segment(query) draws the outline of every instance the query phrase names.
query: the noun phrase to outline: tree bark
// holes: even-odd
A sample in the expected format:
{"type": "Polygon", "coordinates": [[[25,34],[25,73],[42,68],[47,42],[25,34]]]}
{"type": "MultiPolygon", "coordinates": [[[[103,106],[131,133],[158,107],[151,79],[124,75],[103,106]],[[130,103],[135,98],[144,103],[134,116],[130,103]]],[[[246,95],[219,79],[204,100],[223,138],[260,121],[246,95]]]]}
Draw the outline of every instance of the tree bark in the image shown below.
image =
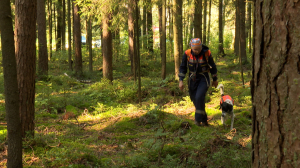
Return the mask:
{"type": "Polygon", "coordinates": [[[160,39],[160,45],[161,63],[162,67],[161,74],[162,79],[165,79],[166,77],[166,0],[162,0],[160,5],[159,12],[159,21],[160,39]]]}
{"type": "Polygon", "coordinates": [[[194,38],[200,38],[202,41],[202,0],[195,0],[195,7],[194,22],[194,38]]]}
{"type": "Polygon", "coordinates": [[[242,61],[241,59],[242,63],[242,64],[246,64],[248,61],[247,62],[246,47],[246,36],[245,19],[245,2],[245,1],[243,0],[239,1],[240,19],[240,36],[239,40],[240,44],[240,50],[242,51],[239,51],[241,55],[242,61]]]}
{"type": "Polygon", "coordinates": [[[174,18],[173,28],[174,36],[174,51],[175,69],[175,79],[178,80],[179,80],[178,73],[179,75],[179,69],[181,60],[180,59],[180,46],[182,46],[182,41],[180,41],[180,35],[182,35],[183,34],[179,32],[182,32],[182,19],[180,14],[182,10],[182,0],[173,0],[173,13],[175,17],[174,18]]]}
{"type": "Polygon", "coordinates": [[[152,5],[151,0],[147,0],[147,13],[146,11],[147,19],[147,48],[149,52],[149,54],[150,52],[152,56],[153,53],[153,33],[152,24],[153,26],[152,21],[152,5]]]}
{"type": "Polygon", "coordinates": [[[48,60],[47,47],[46,28],[46,20],[45,5],[45,1],[43,0],[37,0],[37,18],[38,34],[39,54],[38,69],[38,73],[40,77],[44,77],[48,75],[48,60]]]}
{"type": "Polygon", "coordinates": [[[8,145],[7,154],[7,165],[6,163],[7,168],[22,168],[22,131],[21,122],[19,110],[19,95],[17,77],[17,71],[15,53],[14,40],[14,36],[12,20],[12,15],[11,8],[9,0],[2,0],[0,4],[0,26],[3,62],[5,98],[6,119],[7,123],[7,141],[8,145]]]}
{"type": "MultiPolygon", "coordinates": [[[[138,38],[135,38],[136,42],[136,55],[137,68],[138,76],[137,74],[138,80],[138,95],[139,103],[141,106],[141,82],[140,65],[140,45],[138,36],[135,36],[138,38]]],[[[135,0],[135,4],[136,8],[135,7],[136,16],[136,20],[135,27],[136,25],[136,30],[138,30],[139,26],[139,12],[140,10],[138,6],[138,0],[135,0]]]]}
{"type": "Polygon", "coordinates": [[[49,0],[48,8],[49,16],[48,14],[49,24],[49,47],[50,45],[49,50],[49,55],[51,60],[52,56],[52,0],[49,0]]]}
{"type": "Polygon", "coordinates": [[[211,43],[210,42],[210,34],[211,20],[211,6],[212,0],[209,0],[209,15],[208,28],[207,33],[208,31],[207,36],[207,44],[211,43]]]}
{"type": "Polygon", "coordinates": [[[169,5],[170,3],[169,8],[169,33],[170,49],[171,49],[170,52],[171,52],[170,57],[173,58],[174,58],[174,53],[173,46],[174,42],[173,44],[174,40],[173,29],[173,25],[174,17],[173,8],[172,4],[173,4],[172,0],[169,0],[169,5]]]}
{"type": "Polygon", "coordinates": [[[68,13],[67,11],[68,16],[67,20],[68,18],[68,58],[69,70],[73,71],[71,70],[73,70],[72,65],[72,41],[71,36],[72,38],[71,31],[72,33],[71,29],[72,25],[71,27],[71,12],[72,8],[71,4],[71,0],[67,0],[68,8],[68,13]]]}
{"type": "Polygon", "coordinates": [[[143,45],[143,49],[146,49],[147,47],[147,20],[146,22],[147,18],[146,12],[147,8],[147,4],[146,6],[147,3],[146,0],[143,0],[143,19],[142,23],[143,27],[143,39],[142,37],[143,41],[142,39],[143,45]]]}
{"type": "Polygon", "coordinates": [[[66,42],[66,20],[65,22],[66,18],[66,7],[65,7],[66,5],[65,0],[62,0],[62,24],[61,22],[62,28],[61,38],[62,44],[61,44],[62,46],[62,50],[64,51],[67,49],[65,48],[66,42]]]}
{"type": "Polygon", "coordinates": [[[89,53],[89,71],[92,72],[93,70],[93,61],[92,46],[92,24],[91,17],[87,19],[87,45],[89,53]]]}
{"type": "Polygon", "coordinates": [[[129,48],[129,55],[131,63],[131,71],[134,75],[134,81],[136,81],[136,69],[135,64],[136,66],[135,57],[136,59],[135,52],[135,40],[134,31],[135,23],[134,25],[135,18],[134,20],[135,6],[134,8],[135,3],[133,2],[136,0],[129,0],[128,3],[128,30],[129,42],[128,40],[129,48]]]}
{"type": "Polygon", "coordinates": [[[80,10],[78,5],[76,4],[74,4],[74,22],[73,26],[74,36],[75,44],[74,42],[75,50],[75,70],[76,76],[80,77],[81,76],[83,71],[82,70],[82,59],[81,42],[81,29],[80,16],[79,12],[80,10]]]}
{"type": "Polygon", "coordinates": [[[103,25],[103,63],[103,78],[106,78],[112,82],[113,80],[112,60],[112,37],[110,27],[111,21],[111,17],[112,19],[111,13],[106,13],[103,17],[102,23],[103,25]]]}
{"type": "Polygon", "coordinates": [[[251,18],[252,14],[251,16],[252,10],[252,3],[251,1],[247,3],[247,8],[248,6],[247,12],[247,16],[248,20],[247,21],[247,31],[248,29],[247,33],[248,39],[249,44],[248,42],[249,49],[249,53],[251,53],[252,49],[252,41],[251,43],[252,35],[252,26],[251,28],[252,24],[252,20],[251,18]]]}
{"type": "Polygon", "coordinates": [[[62,8],[61,10],[62,6],[62,0],[58,0],[57,3],[56,7],[57,9],[57,25],[56,32],[57,30],[56,43],[56,51],[60,51],[62,48],[62,8]]]}
{"type": "Polygon", "coordinates": [[[235,1],[236,11],[235,27],[235,35],[234,46],[234,50],[236,55],[239,55],[239,46],[240,42],[239,44],[240,30],[240,16],[239,1],[241,0],[237,0],[235,1]]]}
{"type": "Polygon", "coordinates": [[[203,42],[202,40],[203,44],[206,44],[207,32],[207,27],[206,29],[207,21],[207,0],[204,0],[204,10],[203,23],[204,21],[203,26],[203,42]]]}
{"type": "Polygon", "coordinates": [[[252,87],[253,99],[253,118],[252,145],[253,150],[252,157],[252,167],[280,167],[284,168],[295,167],[299,167],[300,161],[298,158],[300,152],[299,148],[300,140],[299,128],[300,124],[300,118],[299,114],[300,108],[300,94],[299,90],[300,82],[300,29],[299,25],[300,21],[300,1],[284,1],[280,0],[266,1],[255,0],[255,39],[253,67],[253,83],[252,87]]]}
{"type": "Polygon", "coordinates": [[[219,54],[222,58],[225,54],[224,51],[223,36],[223,18],[222,14],[223,4],[223,0],[219,0],[219,39],[218,52],[218,56],[219,54]]]}
{"type": "Polygon", "coordinates": [[[15,9],[16,14],[15,19],[15,42],[16,46],[15,50],[17,66],[18,85],[20,97],[19,96],[20,102],[19,108],[20,110],[22,129],[22,137],[30,136],[34,137],[34,131],[35,125],[34,121],[35,115],[35,110],[34,106],[35,102],[35,85],[36,63],[36,22],[37,4],[37,0],[28,0],[25,2],[22,0],[16,0],[15,9]]]}

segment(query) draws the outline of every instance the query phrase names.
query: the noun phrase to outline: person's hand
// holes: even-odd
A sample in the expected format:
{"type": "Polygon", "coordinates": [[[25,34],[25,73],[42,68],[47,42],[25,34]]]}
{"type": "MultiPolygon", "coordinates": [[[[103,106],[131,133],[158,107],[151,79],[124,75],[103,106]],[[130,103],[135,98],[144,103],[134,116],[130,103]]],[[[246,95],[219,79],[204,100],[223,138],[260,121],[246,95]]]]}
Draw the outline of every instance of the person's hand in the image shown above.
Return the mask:
{"type": "Polygon", "coordinates": [[[183,91],[184,85],[183,86],[183,81],[180,80],[179,83],[179,87],[181,91],[183,91]]]}
{"type": "Polygon", "coordinates": [[[216,89],[218,85],[218,81],[213,81],[212,83],[212,87],[213,85],[216,89]]]}

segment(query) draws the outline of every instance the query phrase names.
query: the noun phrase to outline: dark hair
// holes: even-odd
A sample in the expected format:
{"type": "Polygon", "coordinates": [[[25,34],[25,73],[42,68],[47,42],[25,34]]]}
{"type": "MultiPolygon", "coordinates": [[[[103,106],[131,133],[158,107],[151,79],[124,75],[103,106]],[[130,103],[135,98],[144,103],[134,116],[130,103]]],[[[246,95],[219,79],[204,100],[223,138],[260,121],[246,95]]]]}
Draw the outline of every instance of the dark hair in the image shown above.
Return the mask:
{"type": "Polygon", "coordinates": [[[233,106],[230,104],[226,102],[223,102],[221,105],[221,107],[222,111],[227,112],[231,112],[233,110],[233,106]]]}

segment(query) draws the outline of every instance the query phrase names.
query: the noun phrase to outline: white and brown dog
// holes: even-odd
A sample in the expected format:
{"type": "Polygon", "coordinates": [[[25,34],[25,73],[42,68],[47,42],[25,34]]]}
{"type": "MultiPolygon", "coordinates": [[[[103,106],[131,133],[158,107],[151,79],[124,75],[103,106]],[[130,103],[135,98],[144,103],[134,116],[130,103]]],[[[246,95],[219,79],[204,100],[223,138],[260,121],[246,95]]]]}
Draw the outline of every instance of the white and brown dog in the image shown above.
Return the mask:
{"type": "Polygon", "coordinates": [[[234,100],[228,95],[224,95],[224,88],[223,84],[219,84],[217,88],[218,89],[220,89],[221,96],[220,105],[220,109],[222,110],[221,121],[224,127],[225,127],[225,122],[227,119],[227,115],[231,116],[231,125],[230,130],[234,129],[233,128],[234,119],[235,115],[233,111],[234,100]]]}

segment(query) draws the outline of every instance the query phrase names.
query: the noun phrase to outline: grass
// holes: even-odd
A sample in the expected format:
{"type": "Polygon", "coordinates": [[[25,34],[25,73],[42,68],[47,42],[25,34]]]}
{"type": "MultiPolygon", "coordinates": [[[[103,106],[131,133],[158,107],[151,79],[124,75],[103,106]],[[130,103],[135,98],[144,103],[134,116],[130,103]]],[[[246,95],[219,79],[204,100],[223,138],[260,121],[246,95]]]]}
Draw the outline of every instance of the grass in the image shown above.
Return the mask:
{"type": "MultiPolygon", "coordinates": [[[[92,83],[84,84],[77,81],[74,77],[70,78],[64,75],[65,71],[72,77],[73,72],[68,71],[67,56],[64,52],[55,54],[49,64],[49,81],[36,81],[36,122],[35,137],[23,142],[24,151],[23,156],[24,167],[71,167],[75,168],[92,167],[207,167],[211,168],[222,167],[229,167],[246,168],[251,166],[251,98],[249,86],[251,67],[245,65],[244,73],[245,85],[242,86],[238,62],[234,62],[235,57],[231,55],[216,60],[219,73],[219,82],[225,86],[225,93],[231,95],[236,103],[234,107],[236,117],[234,125],[235,130],[229,131],[230,121],[226,123],[226,129],[221,125],[219,105],[220,98],[219,91],[214,88],[209,88],[207,96],[206,110],[209,117],[209,127],[198,127],[194,125],[194,107],[188,96],[187,85],[183,92],[179,91],[177,81],[173,79],[174,66],[171,60],[167,63],[168,77],[164,80],[160,80],[160,67],[159,60],[145,60],[141,63],[142,67],[142,102],[140,106],[138,100],[137,87],[130,72],[130,65],[121,57],[119,62],[114,62],[114,81],[112,86],[108,81],[102,79],[102,72],[98,70],[88,72],[87,60],[84,64],[84,79],[90,79],[92,83]],[[186,129],[180,126],[182,122],[188,122],[190,126],[186,129]]],[[[3,90],[0,90],[0,116],[1,120],[0,135],[0,166],[6,166],[6,133],[4,99],[3,90]]],[[[100,68],[102,64],[98,56],[94,57],[95,70],[100,68]]],[[[85,54],[83,60],[87,59],[87,55],[85,54]]],[[[2,76],[0,83],[4,83],[2,76]]]]}

